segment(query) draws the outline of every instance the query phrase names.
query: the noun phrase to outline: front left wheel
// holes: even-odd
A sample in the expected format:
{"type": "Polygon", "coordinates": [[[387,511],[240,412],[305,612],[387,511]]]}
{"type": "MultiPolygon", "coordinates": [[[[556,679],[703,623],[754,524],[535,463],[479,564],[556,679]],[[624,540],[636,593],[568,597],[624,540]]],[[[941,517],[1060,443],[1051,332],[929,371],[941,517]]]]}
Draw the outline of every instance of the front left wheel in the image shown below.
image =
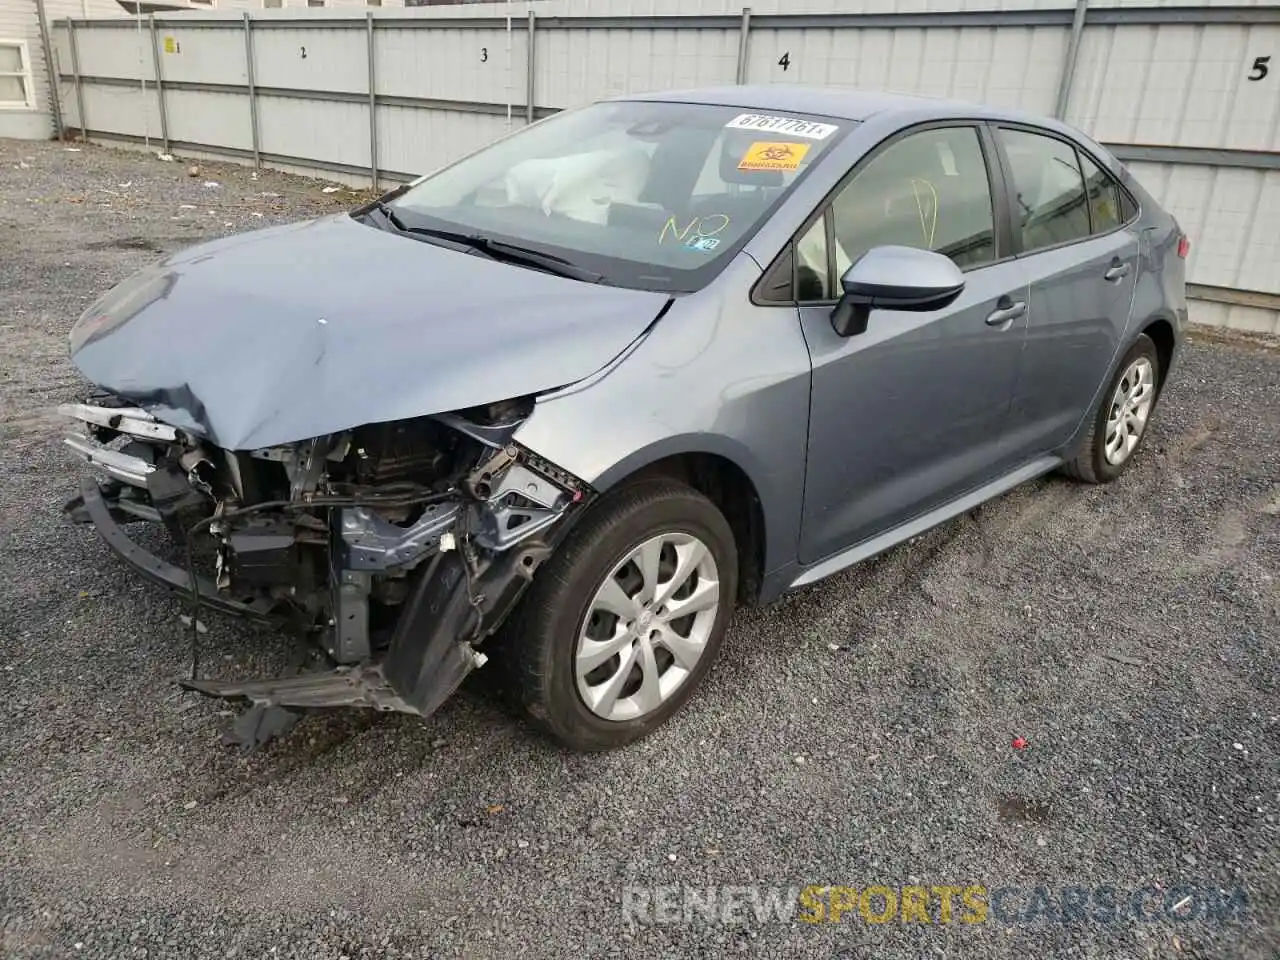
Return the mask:
{"type": "Polygon", "coordinates": [[[499,657],[505,660],[508,685],[527,718],[566,746],[581,750],[605,750],[632,742],[664,722],[684,705],[709,669],[729,624],[737,592],[738,558],[732,531],[718,508],[702,494],[673,480],[655,479],[637,483],[606,495],[539,571],[517,617],[504,630],[499,657]]]}

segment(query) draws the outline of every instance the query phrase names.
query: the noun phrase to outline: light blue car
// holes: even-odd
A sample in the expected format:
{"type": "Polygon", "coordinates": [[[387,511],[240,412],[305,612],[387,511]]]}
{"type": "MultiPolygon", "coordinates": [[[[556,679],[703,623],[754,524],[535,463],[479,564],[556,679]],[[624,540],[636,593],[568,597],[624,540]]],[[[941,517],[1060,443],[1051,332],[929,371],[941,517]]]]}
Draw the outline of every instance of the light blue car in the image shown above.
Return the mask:
{"type": "Polygon", "coordinates": [[[253,746],[309,709],[348,705],[429,715],[486,660],[531,721],[577,749],[612,748],[641,736],[680,709],[709,669],[737,604],[765,603],[912,537],[1027,480],[1057,468],[1090,483],[1113,481],[1131,464],[1184,336],[1186,236],[1104,148],[1058,122],[992,108],[906,97],[777,86],[654,94],[609,101],[557,114],[354,212],[206,243],[141,272],[91,306],[72,333],[73,361],[102,391],[65,411],[81,428],[67,443],[96,469],[67,509],[142,573],[181,591],[191,604],[276,622],[313,640],[327,662],[321,672],[232,682],[193,676],[188,688],[254,703],[235,736],[253,746]],[[144,552],[120,527],[126,520],[164,523],[186,550],[181,564],[144,552]]]}

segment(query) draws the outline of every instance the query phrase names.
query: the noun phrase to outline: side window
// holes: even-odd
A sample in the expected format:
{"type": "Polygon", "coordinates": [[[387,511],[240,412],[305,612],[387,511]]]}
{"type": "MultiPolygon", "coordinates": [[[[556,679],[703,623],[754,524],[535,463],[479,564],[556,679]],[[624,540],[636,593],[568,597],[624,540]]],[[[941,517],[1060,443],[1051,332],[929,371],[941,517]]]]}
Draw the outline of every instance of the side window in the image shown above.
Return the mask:
{"type": "Polygon", "coordinates": [[[1086,203],[1084,183],[1074,147],[1055,138],[1012,129],[999,129],[998,134],[1010,163],[1016,202],[1013,213],[1015,228],[1021,231],[1023,251],[1030,251],[1085,238],[1090,235],[1089,211],[1086,203]]]}
{"type": "Polygon", "coordinates": [[[1118,227],[1123,222],[1119,188],[1113,179],[1087,156],[1082,153],[1080,156],[1087,194],[1093,233],[1099,234],[1108,232],[1118,227]]]}
{"type": "Polygon", "coordinates": [[[995,260],[994,218],[987,169],[977,131],[974,127],[946,127],[911,134],[885,148],[861,169],[833,201],[837,276],[872,247],[890,244],[912,246],[945,254],[963,269],[995,260]]]}

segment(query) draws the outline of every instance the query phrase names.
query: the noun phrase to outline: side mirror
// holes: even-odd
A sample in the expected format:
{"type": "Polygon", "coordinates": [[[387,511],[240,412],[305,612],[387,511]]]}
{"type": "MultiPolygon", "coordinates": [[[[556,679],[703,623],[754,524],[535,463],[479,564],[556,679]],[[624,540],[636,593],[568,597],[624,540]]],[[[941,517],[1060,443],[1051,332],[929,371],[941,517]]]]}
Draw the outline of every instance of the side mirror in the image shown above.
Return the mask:
{"type": "Polygon", "coordinates": [[[842,278],[843,295],[832,314],[831,321],[836,333],[844,338],[865,332],[871,310],[877,308],[916,311],[930,311],[940,309],[952,303],[965,288],[964,276],[950,259],[938,253],[904,246],[880,246],[870,250],[850,266],[842,278]]]}

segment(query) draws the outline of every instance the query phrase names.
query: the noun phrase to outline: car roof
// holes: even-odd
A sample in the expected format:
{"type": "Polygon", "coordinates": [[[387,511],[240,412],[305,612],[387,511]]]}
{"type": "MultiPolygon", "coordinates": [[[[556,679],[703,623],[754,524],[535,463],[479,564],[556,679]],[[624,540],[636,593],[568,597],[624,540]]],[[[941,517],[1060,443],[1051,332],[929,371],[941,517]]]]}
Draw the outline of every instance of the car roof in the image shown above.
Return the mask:
{"type": "Polygon", "coordinates": [[[1061,127],[1054,120],[1020,111],[1001,109],[965,102],[895,93],[814,87],[791,84],[770,84],[714,87],[671,91],[661,91],[620,97],[616,99],[679,102],[729,106],[755,110],[815,114],[840,119],[863,121],[879,114],[909,112],[915,115],[925,112],[939,118],[958,117],[1018,120],[1055,128],[1061,127]]]}

